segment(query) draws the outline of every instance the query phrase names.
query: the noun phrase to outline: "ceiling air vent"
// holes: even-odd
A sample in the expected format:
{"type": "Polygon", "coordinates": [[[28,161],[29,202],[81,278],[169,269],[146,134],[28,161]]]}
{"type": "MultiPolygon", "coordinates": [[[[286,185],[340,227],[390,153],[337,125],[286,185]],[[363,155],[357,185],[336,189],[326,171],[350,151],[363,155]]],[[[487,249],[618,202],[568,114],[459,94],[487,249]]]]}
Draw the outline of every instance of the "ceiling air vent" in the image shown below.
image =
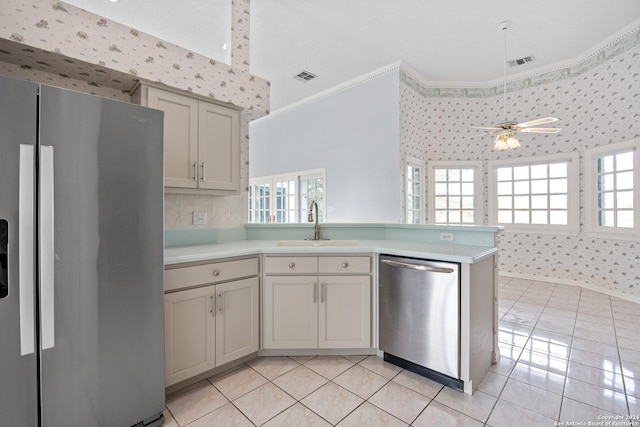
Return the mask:
{"type": "Polygon", "coordinates": [[[513,60],[507,61],[507,63],[510,67],[514,67],[526,64],[535,61],[535,57],[532,55],[513,60]]]}
{"type": "Polygon", "coordinates": [[[303,70],[303,71],[292,77],[295,79],[303,82],[307,82],[317,77],[317,76],[312,73],[303,70]]]}

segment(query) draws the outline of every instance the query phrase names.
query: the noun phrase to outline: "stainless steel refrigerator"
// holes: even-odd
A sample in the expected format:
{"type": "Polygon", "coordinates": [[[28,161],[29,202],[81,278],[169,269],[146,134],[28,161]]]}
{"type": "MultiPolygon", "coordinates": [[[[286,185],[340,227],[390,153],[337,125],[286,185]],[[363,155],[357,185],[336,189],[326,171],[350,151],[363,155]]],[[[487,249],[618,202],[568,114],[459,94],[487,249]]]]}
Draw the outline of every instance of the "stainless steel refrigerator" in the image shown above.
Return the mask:
{"type": "Polygon", "coordinates": [[[164,400],[163,228],[163,112],[108,99],[0,76],[0,425],[22,427],[161,425],[164,400]]]}

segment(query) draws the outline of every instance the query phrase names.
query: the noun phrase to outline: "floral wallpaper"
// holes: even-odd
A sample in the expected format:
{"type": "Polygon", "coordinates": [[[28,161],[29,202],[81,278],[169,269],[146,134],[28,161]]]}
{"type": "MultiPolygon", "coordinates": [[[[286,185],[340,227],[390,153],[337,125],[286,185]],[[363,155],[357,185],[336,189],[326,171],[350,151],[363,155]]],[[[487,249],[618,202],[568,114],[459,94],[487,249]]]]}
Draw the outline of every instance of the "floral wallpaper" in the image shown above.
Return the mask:
{"type": "Polygon", "coordinates": [[[91,94],[107,98],[115,99],[124,102],[130,102],[130,95],[122,90],[113,88],[109,86],[102,86],[94,84],[78,79],[72,78],[67,75],[63,77],[58,74],[54,74],[46,72],[27,66],[22,66],[11,63],[4,62],[0,62],[0,74],[11,77],[43,83],[49,85],[91,94]]]}
{"type": "Polygon", "coordinates": [[[247,0],[235,0],[233,7],[237,34],[232,37],[236,45],[234,61],[246,66],[238,68],[217,62],[209,58],[59,1],[41,0],[20,1],[16,0],[3,0],[0,10],[0,61],[81,80],[100,86],[104,85],[129,91],[137,80],[145,80],[164,84],[266,114],[269,107],[269,82],[247,72],[249,34],[239,34],[244,30],[248,30],[248,19],[242,18],[248,10],[247,0]]]}
{"type": "Polygon", "coordinates": [[[232,45],[231,48],[232,67],[249,72],[250,34],[250,7],[249,0],[232,0],[232,14],[231,23],[232,27],[231,40],[232,45]]]}
{"type": "Polygon", "coordinates": [[[21,78],[129,102],[129,92],[140,80],[157,82],[220,101],[227,102],[243,107],[241,118],[241,191],[239,195],[223,196],[167,194],[165,200],[165,229],[240,227],[245,222],[247,206],[249,132],[247,123],[268,113],[270,87],[268,82],[249,73],[249,0],[232,0],[232,65],[226,65],[59,1],[32,0],[26,3],[13,0],[4,0],[0,8],[0,74],[21,78]],[[207,225],[192,226],[192,214],[194,210],[207,212],[207,225]]]}
{"type": "MultiPolygon", "coordinates": [[[[640,137],[640,30],[636,29],[620,40],[576,65],[576,71],[556,72],[539,76],[536,84],[515,83],[509,86],[507,98],[508,117],[523,120],[552,116],[560,118],[554,125],[563,129],[556,135],[523,134],[520,140],[523,146],[516,150],[492,151],[493,140],[491,136],[473,137],[482,132],[471,127],[492,125],[504,120],[502,91],[488,89],[482,92],[458,88],[436,92],[401,70],[400,87],[401,130],[400,147],[402,154],[424,160],[490,160],[572,152],[583,154],[587,149],[640,137]]],[[[593,238],[584,234],[584,162],[581,158],[580,173],[580,214],[581,232],[576,236],[545,234],[527,234],[505,233],[500,237],[499,270],[504,273],[512,272],[530,277],[543,277],[553,280],[583,284],[617,293],[640,297],[640,251],[638,242],[628,240],[593,238]]],[[[487,175],[485,166],[484,179],[485,223],[487,223],[487,175]]]]}

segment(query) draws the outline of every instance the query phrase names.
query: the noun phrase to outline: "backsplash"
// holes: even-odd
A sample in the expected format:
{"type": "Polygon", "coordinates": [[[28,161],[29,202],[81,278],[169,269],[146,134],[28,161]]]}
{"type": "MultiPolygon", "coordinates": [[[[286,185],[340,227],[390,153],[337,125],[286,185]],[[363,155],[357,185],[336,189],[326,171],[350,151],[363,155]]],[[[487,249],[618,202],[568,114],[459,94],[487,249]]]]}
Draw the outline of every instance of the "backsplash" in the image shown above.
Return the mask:
{"type": "Polygon", "coordinates": [[[246,220],[247,211],[246,202],[248,197],[245,192],[240,195],[234,196],[217,196],[182,194],[165,194],[165,230],[213,229],[241,227],[246,220]],[[205,212],[207,217],[207,225],[193,225],[193,211],[205,212]]]}
{"type": "MultiPolygon", "coordinates": [[[[515,92],[508,92],[507,103],[509,117],[525,120],[549,116],[561,118],[556,125],[563,130],[557,135],[524,134],[520,139],[522,146],[516,150],[494,151],[492,136],[468,138],[481,132],[471,126],[487,126],[504,120],[503,103],[500,94],[488,97],[452,96],[436,97],[432,91],[417,90],[414,84],[401,80],[401,152],[403,156],[409,156],[424,160],[491,160],[559,153],[579,152],[583,156],[586,149],[629,140],[640,136],[640,80],[637,73],[640,68],[640,45],[636,42],[639,32],[630,35],[633,42],[628,49],[574,76],[567,76],[532,87],[523,87],[515,92]]],[[[569,282],[582,283],[620,293],[640,295],[640,252],[636,241],[587,237],[582,230],[577,236],[503,233],[500,237],[499,270],[504,273],[511,272],[569,282]]],[[[487,224],[487,174],[485,165],[484,180],[484,223],[487,224]]],[[[584,230],[584,195],[581,189],[580,229],[584,230]]],[[[580,176],[580,188],[584,188],[584,165],[581,159],[580,176]]]]}

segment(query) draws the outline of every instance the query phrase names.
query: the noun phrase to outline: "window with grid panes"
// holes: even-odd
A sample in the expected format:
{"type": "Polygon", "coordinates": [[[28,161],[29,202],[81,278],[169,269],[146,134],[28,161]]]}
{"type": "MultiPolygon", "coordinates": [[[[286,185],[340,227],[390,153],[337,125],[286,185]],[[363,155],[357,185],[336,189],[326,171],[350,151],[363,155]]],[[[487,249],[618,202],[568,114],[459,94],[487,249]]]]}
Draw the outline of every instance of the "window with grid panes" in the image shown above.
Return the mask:
{"type": "Polygon", "coordinates": [[[423,189],[424,185],[424,163],[415,159],[407,158],[406,165],[406,192],[405,209],[406,223],[411,224],[419,224],[424,223],[424,201],[423,203],[424,191],[423,189]]]}
{"type": "Polygon", "coordinates": [[[429,162],[430,200],[430,214],[431,222],[438,224],[465,224],[482,223],[482,181],[481,176],[482,166],[481,162],[442,162],[435,161],[429,162]]]}
{"type": "Polygon", "coordinates": [[[634,208],[633,199],[634,194],[633,175],[633,152],[630,151],[613,155],[604,156],[597,159],[598,205],[598,225],[605,227],[634,228],[634,208]]]}
{"type": "Polygon", "coordinates": [[[300,176],[300,215],[299,222],[308,222],[308,210],[312,201],[316,202],[318,206],[318,222],[324,222],[324,180],[323,176],[317,175],[308,175],[304,176],[300,176]]]}
{"type": "Polygon", "coordinates": [[[639,198],[636,190],[640,181],[636,169],[640,144],[637,139],[629,142],[588,150],[586,156],[586,177],[587,223],[590,231],[600,232],[605,234],[620,235],[627,237],[638,237],[640,230],[638,208],[639,198]]]}
{"type": "Polygon", "coordinates": [[[297,212],[296,180],[282,180],[280,181],[275,181],[274,189],[275,201],[275,214],[276,218],[275,222],[280,223],[287,223],[296,222],[297,212]]]}
{"type": "Polygon", "coordinates": [[[270,206],[271,197],[270,193],[271,185],[270,183],[256,183],[249,186],[249,223],[266,223],[270,222],[271,213],[270,206]]]}
{"type": "Polygon", "coordinates": [[[249,223],[289,223],[306,222],[309,204],[314,199],[318,204],[320,213],[318,221],[323,221],[324,215],[324,170],[315,170],[275,176],[250,179],[248,212],[249,223]]]}
{"type": "Polygon", "coordinates": [[[490,220],[506,226],[507,229],[540,230],[546,229],[550,230],[555,229],[577,232],[578,162],[578,154],[572,154],[523,159],[490,162],[490,175],[493,179],[490,185],[493,191],[490,195],[490,220]]]}

